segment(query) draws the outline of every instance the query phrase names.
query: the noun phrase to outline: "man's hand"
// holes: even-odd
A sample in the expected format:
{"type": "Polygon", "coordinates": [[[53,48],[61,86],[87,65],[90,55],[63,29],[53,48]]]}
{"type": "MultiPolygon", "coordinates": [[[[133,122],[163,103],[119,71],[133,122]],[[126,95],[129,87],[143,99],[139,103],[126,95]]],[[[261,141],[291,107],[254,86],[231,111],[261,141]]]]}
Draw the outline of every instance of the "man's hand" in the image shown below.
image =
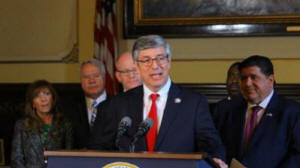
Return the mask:
{"type": "Polygon", "coordinates": [[[217,163],[220,167],[221,168],[228,168],[228,165],[220,159],[216,158],[213,158],[213,161],[217,163]]]}

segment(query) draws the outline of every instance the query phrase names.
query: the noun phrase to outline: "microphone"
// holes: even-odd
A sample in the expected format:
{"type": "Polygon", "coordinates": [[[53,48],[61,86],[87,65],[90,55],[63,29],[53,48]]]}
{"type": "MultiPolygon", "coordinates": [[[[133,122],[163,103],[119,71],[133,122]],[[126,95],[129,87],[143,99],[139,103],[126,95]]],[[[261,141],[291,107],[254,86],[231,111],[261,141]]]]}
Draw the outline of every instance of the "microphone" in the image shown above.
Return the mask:
{"type": "Polygon", "coordinates": [[[132,121],[130,117],[126,116],[122,118],[120,122],[118,127],[118,131],[115,143],[116,147],[119,148],[119,142],[121,137],[128,131],[129,127],[131,127],[132,121]]]}
{"type": "Polygon", "coordinates": [[[131,141],[130,148],[130,152],[134,152],[135,147],[135,143],[142,137],[145,136],[152,126],[153,124],[153,120],[150,118],[146,118],[145,120],[141,122],[139,126],[137,131],[133,137],[131,141]]]}

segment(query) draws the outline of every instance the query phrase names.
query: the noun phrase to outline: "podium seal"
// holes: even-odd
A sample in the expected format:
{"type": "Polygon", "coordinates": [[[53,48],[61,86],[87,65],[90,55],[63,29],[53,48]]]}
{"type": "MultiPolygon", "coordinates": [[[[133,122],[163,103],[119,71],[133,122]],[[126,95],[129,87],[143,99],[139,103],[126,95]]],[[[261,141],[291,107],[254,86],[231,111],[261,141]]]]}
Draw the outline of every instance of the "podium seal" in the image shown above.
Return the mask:
{"type": "Polygon", "coordinates": [[[125,162],[112,162],[114,163],[110,163],[102,167],[103,168],[140,168],[138,166],[125,162]]]}

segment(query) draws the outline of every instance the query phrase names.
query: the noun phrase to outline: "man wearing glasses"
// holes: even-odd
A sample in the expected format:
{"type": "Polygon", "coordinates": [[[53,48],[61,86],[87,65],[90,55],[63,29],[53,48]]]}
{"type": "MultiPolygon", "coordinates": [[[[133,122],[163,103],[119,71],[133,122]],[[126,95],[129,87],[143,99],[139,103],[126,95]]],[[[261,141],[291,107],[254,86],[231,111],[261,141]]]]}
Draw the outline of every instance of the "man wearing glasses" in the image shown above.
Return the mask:
{"type": "Polygon", "coordinates": [[[93,149],[112,150],[128,150],[132,137],[137,131],[139,124],[147,118],[153,119],[153,125],[145,137],[140,138],[136,143],[135,147],[135,151],[145,151],[189,153],[196,152],[205,152],[214,157],[214,161],[218,163],[222,168],[227,166],[222,160],[217,158],[224,158],[224,149],[220,139],[211,119],[206,98],[200,94],[181,88],[172,82],[169,75],[169,71],[171,67],[171,50],[169,44],[161,37],[157,35],[151,35],[138,38],[133,47],[133,58],[143,81],[143,85],[127,92],[119,95],[104,104],[103,109],[103,116],[97,120],[95,127],[97,129],[91,139],[89,148],[93,149]],[[128,135],[121,138],[116,148],[115,141],[119,122],[125,116],[132,118],[132,125],[128,131],[128,135]]]}
{"type": "Polygon", "coordinates": [[[117,79],[122,85],[124,91],[127,91],[140,85],[141,85],[142,81],[139,73],[137,69],[136,65],[133,60],[132,55],[130,52],[125,52],[118,57],[115,63],[117,69],[115,73],[117,79]]]}

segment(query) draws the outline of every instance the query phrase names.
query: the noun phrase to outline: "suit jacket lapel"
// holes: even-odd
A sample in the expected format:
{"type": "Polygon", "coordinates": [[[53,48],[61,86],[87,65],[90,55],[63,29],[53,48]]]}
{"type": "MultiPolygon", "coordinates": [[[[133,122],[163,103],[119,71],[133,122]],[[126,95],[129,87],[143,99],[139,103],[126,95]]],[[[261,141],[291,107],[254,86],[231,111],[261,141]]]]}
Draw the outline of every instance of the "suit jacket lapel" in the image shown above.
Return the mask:
{"type": "Polygon", "coordinates": [[[35,151],[37,157],[38,156],[43,156],[43,146],[41,138],[39,134],[38,130],[35,130],[31,132],[28,132],[29,140],[34,151],[35,151]]]}
{"type": "Polygon", "coordinates": [[[80,120],[82,120],[81,124],[82,123],[83,123],[85,128],[86,128],[88,132],[90,132],[90,128],[89,124],[88,115],[87,106],[85,96],[82,96],[82,98],[81,102],[83,102],[79,105],[80,107],[78,108],[82,110],[79,111],[80,115],[79,113],[80,117],[80,120]]]}
{"type": "Polygon", "coordinates": [[[132,124],[138,126],[143,120],[143,88],[141,85],[140,87],[136,89],[129,99],[129,101],[130,101],[128,105],[129,105],[129,112],[131,115],[133,123],[134,122],[136,122],[132,124]]]}
{"type": "Polygon", "coordinates": [[[179,111],[179,109],[175,106],[176,104],[175,99],[180,97],[178,96],[180,92],[180,90],[178,86],[172,83],[169,91],[165,109],[164,112],[163,117],[159,131],[155,147],[155,149],[158,149],[165,136],[167,133],[167,131],[171,125],[179,111]]]}
{"type": "Polygon", "coordinates": [[[275,93],[274,94],[271,99],[262,117],[253,134],[250,140],[248,147],[249,150],[251,150],[251,149],[255,143],[255,142],[259,141],[259,140],[264,134],[265,130],[267,127],[271,119],[275,117],[278,112],[280,108],[278,97],[275,93]]]}
{"type": "MultiPolygon", "coordinates": [[[[136,132],[140,123],[143,121],[143,95],[144,95],[142,86],[140,86],[132,93],[130,98],[128,98],[128,113],[129,115],[132,119],[132,126],[128,131],[129,136],[132,137],[136,132]]],[[[147,139],[143,138],[139,140],[136,145],[136,150],[145,151],[147,150],[146,140],[147,139]]]]}
{"type": "Polygon", "coordinates": [[[236,126],[233,122],[233,127],[232,131],[234,132],[238,132],[238,137],[232,137],[237,140],[236,144],[237,142],[239,145],[238,151],[239,155],[239,158],[241,158],[243,154],[243,139],[244,133],[245,121],[247,109],[247,102],[244,98],[239,107],[234,111],[236,111],[233,115],[233,121],[238,121],[238,123],[236,123],[236,126]]]}

